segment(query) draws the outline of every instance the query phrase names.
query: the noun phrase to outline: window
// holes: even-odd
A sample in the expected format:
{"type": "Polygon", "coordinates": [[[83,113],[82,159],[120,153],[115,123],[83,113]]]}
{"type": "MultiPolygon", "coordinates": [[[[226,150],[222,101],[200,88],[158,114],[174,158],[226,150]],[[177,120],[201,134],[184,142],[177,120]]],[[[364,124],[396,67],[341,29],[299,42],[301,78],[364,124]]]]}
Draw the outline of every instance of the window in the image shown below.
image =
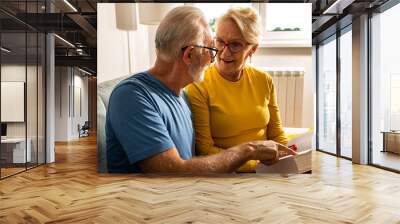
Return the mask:
{"type": "Polygon", "coordinates": [[[258,11],[261,18],[262,30],[262,39],[261,37],[260,47],[311,47],[311,3],[295,3],[297,4],[289,3],[193,3],[192,5],[201,9],[204,13],[213,31],[215,31],[215,22],[217,18],[233,6],[253,7],[258,11]]]}
{"type": "MultiPolygon", "coordinates": [[[[0,71],[0,81],[1,99],[0,110],[2,115],[8,115],[1,117],[2,133],[2,138],[0,146],[0,179],[10,176],[45,163],[45,80],[45,66],[46,54],[45,49],[46,41],[45,34],[15,21],[15,19],[4,13],[0,12],[0,17],[10,22],[1,24],[0,35],[0,71]],[[16,99],[14,102],[8,98],[16,99]],[[11,110],[12,106],[17,109],[11,110]]],[[[33,2],[19,2],[18,4],[22,17],[24,13],[40,13],[43,9],[44,1],[37,1],[33,2]]]]}
{"type": "Polygon", "coordinates": [[[342,32],[340,39],[340,123],[340,134],[341,136],[340,141],[341,145],[340,150],[342,156],[350,158],[352,157],[352,35],[351,26],[349,26],[347,30],[342,32]]]}
{"type": "Polygon", "coordinates": [[[390,123],[389,121],[390,126],[390,130],[400,130],[400,101],[398,97],[399,95],[400,97],[400,73],[396,73],[394,74],[390,74],[390,105],[389,103],[390,111],[389,109],[390,117],[389,116],[390,123]]]}
{"type": "Polygon", "coordinates": [[[336,154],[336,136],[337,131],[336,126],[336,95],[337,97],[336,88],[336,36],[334,36],[318,47],[318,67],[319,65],[318,74],[318,117],[318,134],[317,132],[318,149],[327,152],[336,154]]]}
{"type": "Polygon", "coordinates": [[[262,46],[279,47],[311,47],[311,20],[312,22],[311,15],[312,15],[311,8],[312,7],[311,3],[296,4],[290,3],[271,3],[267,4],[260,4],[259,8],[261,17],[262,17],[263,31],[262,46]]]}
{"type": "Polygon", "coordinates": [[[400,21],[400,3],[389,9],[373,16],[371,20],[372,37],[371,62],[372,69],[371,74],[371,97],[370,101],[371,107],[371,122],[372,152],[371,154],[372,164],[381,166],[400,171],[400,150],[398,150],[400,146],[400,132],[394,133],[390,132],[400,130],[400,101],[398,97],[400,94],[400,64],[398,60],[398,52],[400,52],[400,28],[397,23],[400,21]],[[390,148],[385,146],[385,143],[390,144],[395,147],[390,148]],[[390,136],[390,140],[385,141],[385,135],[390,136]]]}
{"type": "Polygon", "coordinates": [[[352,27],[350,24],[339,32],[340,36],[334,35],[321,43],[318,48],[318,116],[318,130],[317,149],[346,158],[352,159],[352,27]],[[338,86],[340,91],[338,93],[338,86]]]}

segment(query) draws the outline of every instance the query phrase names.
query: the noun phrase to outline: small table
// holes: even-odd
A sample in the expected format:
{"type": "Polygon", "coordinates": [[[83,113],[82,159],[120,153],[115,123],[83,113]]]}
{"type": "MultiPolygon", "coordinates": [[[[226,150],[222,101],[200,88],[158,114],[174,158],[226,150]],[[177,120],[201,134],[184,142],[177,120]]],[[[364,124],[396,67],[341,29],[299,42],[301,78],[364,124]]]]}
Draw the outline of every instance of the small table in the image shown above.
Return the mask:
{"type": "Polygon", "coordinates": [[[31,145],[32,143],[30,138],[27,138],[27,148],[25,151],[25,138],[7,138],[5,139],[1,139],[1,159],[5,160],[5,163],[21,164],[22,163],[31,162],[31,145]]]}
{"type": "Polygon", "coordinates": [[[398,154],[400,154],[400,131],[384,131],[380,133],[383,133],[383,148],[382,152],[390,152],[398,154]]]}

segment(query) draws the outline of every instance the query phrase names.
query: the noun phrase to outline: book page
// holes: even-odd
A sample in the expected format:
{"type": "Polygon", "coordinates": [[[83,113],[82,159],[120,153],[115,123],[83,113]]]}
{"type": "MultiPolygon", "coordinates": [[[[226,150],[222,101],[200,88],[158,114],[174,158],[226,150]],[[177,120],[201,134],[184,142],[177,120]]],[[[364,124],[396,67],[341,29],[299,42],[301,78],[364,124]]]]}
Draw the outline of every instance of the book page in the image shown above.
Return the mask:
{"type": "Polygon", "coordinates": [[[292,156],[292,155],[280,158],[278,162],[272,165],[268,166],[262,163],[259,163],[256,167],[256,173],[267,173],[290,174],[295,174],[304,173],[310,171],[311,171],[311,160],[312,150],[310,149],[305,151],[300,152],[296,155],[292,156]]]}

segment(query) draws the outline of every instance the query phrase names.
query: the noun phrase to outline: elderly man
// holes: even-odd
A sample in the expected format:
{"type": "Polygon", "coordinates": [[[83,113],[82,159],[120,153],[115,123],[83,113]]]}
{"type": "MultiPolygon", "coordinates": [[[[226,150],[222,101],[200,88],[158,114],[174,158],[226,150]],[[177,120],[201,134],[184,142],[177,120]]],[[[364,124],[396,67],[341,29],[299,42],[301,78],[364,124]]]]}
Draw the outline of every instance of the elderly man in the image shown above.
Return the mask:
{"type": "Polygon", "coordinates": [[[151,172],[164,173],[190,173],[194,174],[207,173],[225,173],[234,171],[248,160],[263,160],[271,163],[277,160],[279,153],[276,144],[272,141],[257,141],[241,144],[214,155],[193,158],[194,134],[190,109],[183,92],[182,88],[191,83],[199,80],[204,68],[212,61],[218,51],[212,47],[212,39],[208,25],[201,11],[195,7],[184,6],[173,9],[169,12],[158,27],[155,40],[157,53],[157,58],[154,66],[147,71],[136,74],[118,84],[113,91],[110,98],[106,121],[108,171],[114,173],[147,173],[151,172]]]}

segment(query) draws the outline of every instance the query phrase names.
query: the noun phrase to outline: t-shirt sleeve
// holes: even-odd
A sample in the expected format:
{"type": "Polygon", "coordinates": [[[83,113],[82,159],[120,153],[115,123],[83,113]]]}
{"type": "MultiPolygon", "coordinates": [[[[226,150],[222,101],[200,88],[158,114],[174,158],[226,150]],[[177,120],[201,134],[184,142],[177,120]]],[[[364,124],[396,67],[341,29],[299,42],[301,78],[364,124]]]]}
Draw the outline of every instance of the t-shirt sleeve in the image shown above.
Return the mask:
{"type": "Polygon", "coordinates": [[[132,164],[155,155],[175,146],[171,138],[164,122],[160,114],[157,109],[154,99],[139,87],[132,85],[123,85],[114,90],[111,96],[108,110],[111,127],[115,136],[126,153],[130,163],[132,164]]]}

